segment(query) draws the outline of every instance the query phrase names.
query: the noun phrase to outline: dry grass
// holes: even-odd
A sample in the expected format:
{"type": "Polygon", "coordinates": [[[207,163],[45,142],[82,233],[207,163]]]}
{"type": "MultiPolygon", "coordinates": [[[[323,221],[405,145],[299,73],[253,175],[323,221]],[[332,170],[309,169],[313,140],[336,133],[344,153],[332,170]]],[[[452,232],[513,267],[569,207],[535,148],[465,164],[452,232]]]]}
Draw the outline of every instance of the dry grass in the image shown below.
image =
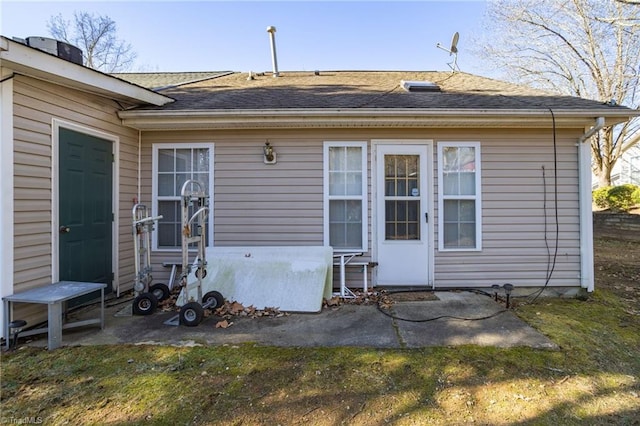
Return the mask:
{"type": "Polygon", "coordinates": [[[640,242],[596,241],[597,292],[586,301],[544,299],[533,305],[519,305],[517,314],[561,345],[558,351],[523,348],[501,349],[470,346],[413,350],[387,350],[344,348],[276,348],[250,345],[188,348],[136,346],[73,347],[50,352],[26,347],[2,357],[2,423],[32,420],[52,424],[99,424],[326,425],[353,424],[359,425],[478,424],[639,425],[640,414],[640,242]]]}

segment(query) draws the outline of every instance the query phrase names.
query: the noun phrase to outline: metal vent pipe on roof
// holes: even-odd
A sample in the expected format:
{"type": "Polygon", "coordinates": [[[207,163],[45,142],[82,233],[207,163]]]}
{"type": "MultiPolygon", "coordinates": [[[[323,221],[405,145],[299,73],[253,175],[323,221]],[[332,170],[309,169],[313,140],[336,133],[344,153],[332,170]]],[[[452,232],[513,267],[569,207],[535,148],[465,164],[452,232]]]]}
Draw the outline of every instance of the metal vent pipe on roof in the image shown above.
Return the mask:
{"type": "Polygon", "coordinates": [[[275,40],[275,36],[276,28],[273,26],[269,26],[268,28],[267,26],[267,31],[270,35],[271,51],[272,55],[273,77],[278,77],[279,75],[277,62],[277,58],[275,40]]]}

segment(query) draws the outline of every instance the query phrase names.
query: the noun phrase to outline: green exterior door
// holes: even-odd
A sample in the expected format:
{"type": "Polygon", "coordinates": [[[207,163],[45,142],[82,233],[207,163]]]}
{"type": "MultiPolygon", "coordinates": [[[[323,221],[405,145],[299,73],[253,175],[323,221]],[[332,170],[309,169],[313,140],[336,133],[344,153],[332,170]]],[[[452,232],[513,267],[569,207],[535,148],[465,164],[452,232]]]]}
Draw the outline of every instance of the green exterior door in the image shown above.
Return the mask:
{"type": "MultiPolygon", "coordinates": [[[[59,281],[75,281],[107,283],[106,293],[112,292],[112,224],[113,218],[112,211],[113,161],[111,141],[60,127],[59,132],[59,265],[59,281]]],[[[81,301],[75,300],[71,305],[92,299],[97,295],[90,295],[81,301]]]]}

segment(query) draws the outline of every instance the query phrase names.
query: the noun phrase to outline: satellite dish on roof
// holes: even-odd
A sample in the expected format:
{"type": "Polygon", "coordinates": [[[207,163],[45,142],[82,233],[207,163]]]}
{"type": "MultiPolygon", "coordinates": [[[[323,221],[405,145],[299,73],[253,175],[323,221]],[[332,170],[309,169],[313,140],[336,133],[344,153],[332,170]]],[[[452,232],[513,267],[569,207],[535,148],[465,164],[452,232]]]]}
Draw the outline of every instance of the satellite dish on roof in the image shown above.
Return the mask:
{"type": "Polygon", "coordinates": [[[439,43],[435,46],[447,52],[451,55],[449,56],[454,56],[454,60],[450,63],[448,63],[449,67],[455,72],[460,70],[457,64],[457,58],[458,50],[457,46],[459,39],[459,33],[455,32],[452,38],[451,45],[448,50],[439,43]]]}
{"type": "Polygon", "coordinates": [[[452,38],[451,46],[450,51],[450,55],[459,53],[458,52],[457,45],[459,38],[459,33],[457,32],[455,32],[452,38]]]}

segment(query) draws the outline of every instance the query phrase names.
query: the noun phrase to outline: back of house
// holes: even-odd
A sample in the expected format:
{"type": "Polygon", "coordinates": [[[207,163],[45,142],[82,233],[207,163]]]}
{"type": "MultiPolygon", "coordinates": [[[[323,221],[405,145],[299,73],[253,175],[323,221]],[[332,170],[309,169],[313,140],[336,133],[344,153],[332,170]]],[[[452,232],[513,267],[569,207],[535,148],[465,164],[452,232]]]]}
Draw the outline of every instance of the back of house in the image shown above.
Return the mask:
{"type": "MultiPolygon", "coordinates": [[[[593,290],[589,143],[584,141],[599,127],[626,121],[639,112],[588,100],[559,96],[459,72],[318,71],[311,72],[245,73],[230,72],[121,74],[107,75],[2,37],[0,41],[2,208],[0,212],[0,294],[5,296],[63,280],[104,282],[115,296],[133,289],[135,257],[132,230],[132,207],[140,202],[162,217],[152,233],[151,248],[154,279],[167,282],[170,270],[162,262],[179,262],[182,233],[179,208],[181,183],[192,178],[204,184],[210,200],[206,232],[208,245],[218,247],[293,246],[330,246],[335,256],[354,256],[347,277],[348,286],[363,286],[364,271],[369,286],[408,286],[432,289],[482,287],[510,283],[521,289],[593,290]]],[[[46,307],[17,305],[11,315],[35,324],[46,319],[46,307]]],[[[338,267],[334,272],[334,288],[340,279],[338,267]]]]}

